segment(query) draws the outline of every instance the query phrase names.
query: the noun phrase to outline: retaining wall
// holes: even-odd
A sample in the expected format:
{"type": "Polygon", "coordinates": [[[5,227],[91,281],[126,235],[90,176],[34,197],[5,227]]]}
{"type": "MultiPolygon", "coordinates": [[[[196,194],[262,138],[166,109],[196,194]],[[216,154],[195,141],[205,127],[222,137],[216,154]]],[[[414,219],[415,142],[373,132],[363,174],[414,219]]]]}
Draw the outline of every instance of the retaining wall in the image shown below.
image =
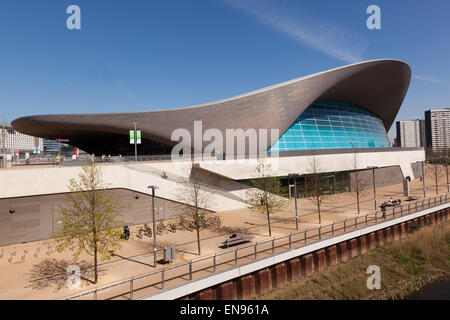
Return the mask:
{"type": "Polygon", "coordinates": [[[274,288],[282,288],[289,282],[294,282],[303,277],[322,271],[328,267],[332,266],[365,253],[370,250],[387,242],[394,241],[405,237],[418,226],[423,226],[431,224],[436,224],[449,219],[450,208],[446,208],[432,213],[369,233],[326,247],[256,271],[190,294],[180,299],[186,300],[239,300],[248,299],[265,293],[274,288]]]}

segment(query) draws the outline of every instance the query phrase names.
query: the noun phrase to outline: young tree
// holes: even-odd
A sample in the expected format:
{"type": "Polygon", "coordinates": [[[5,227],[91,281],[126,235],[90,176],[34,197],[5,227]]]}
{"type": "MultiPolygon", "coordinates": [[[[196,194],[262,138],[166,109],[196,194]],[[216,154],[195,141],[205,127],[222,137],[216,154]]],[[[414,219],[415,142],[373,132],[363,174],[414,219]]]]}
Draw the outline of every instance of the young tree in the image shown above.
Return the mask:
{"type": "Polygon", "coordinates": [[[182,207],[182,214],[186,217],[187,223],[191,223],[196,231],[197,237],[198,255],[202,254],[201,253],[200,230],[208,226],[208,222],[205,216],[205,209],[214,204],[213,190],[208,186],[205,173],[192,164],[188,169],[189,175],[189,179],[179,179],[178,182],[181,187],[177,194],[178,200],[187,205],[182,207]]]}
{"type": "Polygon", "coordinates": [[[428,161],[433,160],[435,157],[435,153],[433,149],[431,148],[425,148],[425,153],[427,162],[428,161]]]}
{"type": "Polygon", "coordinates": [[[435,156],[435,160],[433,161],[433,165],[432,172],[435,178],[436,188],[436,193],[438,193],[438,177],[445,174],[447,190],[448,193],[450,189],[449,186],[448,165],[450,149],[448,148],[441,148],[436,152],[438,156],[435,156]]]}
{"type": "Polygon", "coordinates": [[[119,210],[125,207],[116,198],[110,197],[105,193],[107,186],[102,180],[102,174],[101,169],[93,160],[89,164],[82,167],[82,172],[78,175],[78,179],[70,179],[68,187],[70,192],[65,197],[65,204],[59,207],[59,212],[62,224],[59,230],[53,234],[54,240],[58,251],[69,249],[73,251],[75,261],[83,252],[94,257],[94,279],[93,283],[97,283],[98,279],[98,259],[105,260],[110,260],[111,250],[121,249],[120,237],[121,233],[120,227],[124,224],[119,219],[119,210]]]}
{"type": "Polygon", "coordinates": [[[251,210],[262,214],[267,215],[269,236],[271,236],[271,223],[270,216],[282,210],[288,203],[288,202],[283,196],[281,189],[281,181],[275,176],[270,175],[271,165],[260,160],[256,168],[257,177],[251,180],[252,187],[246,193],[246,199],[247,207],[251,210]]]}
{"type": "Polygon", "coordinates": [[[449,157],[450,149],[448,148],[444,148],[441,155],[442,161],[444,165],[445,170],[446,180],[447,192],[450,192],[449,178],[448,171],[449,157]]]}
{"type": "Polygon", "coordinates": [[[329,196],[330,186],[329,182],[326,179],[321,173],[323,171],[318,161],[314,155],[310,162],[309,172],[312,176],[313,183],[311,187],[312,189],[312,197],[308,198],[311,202],[317,206],[318,216],[320,225],[321,221],[321,207],[328,197],[329,196]]]}
{"type": "Polygon", "coordinates": [[[429,168],[435,180],[436,195],[437,194],[439,194],[438,185],[438,180],[442,173],[442,168],[440,163],[438,163],[432,162],[434,163],[429,163],[429,168]]]}
{"type": "Polygon", "coordinates": [[[359,170],[358,172],[359,166],[359,162],[358,155],[354,151],[354,156],[352,161],[353,173],[353,177],[351,177],[351,194],[356,198],[357,206],[357,213],[359,216],[360,212],[360,200],[362,196],[366,193],[363,189],[364,181],[363,176],[359,170]]]}

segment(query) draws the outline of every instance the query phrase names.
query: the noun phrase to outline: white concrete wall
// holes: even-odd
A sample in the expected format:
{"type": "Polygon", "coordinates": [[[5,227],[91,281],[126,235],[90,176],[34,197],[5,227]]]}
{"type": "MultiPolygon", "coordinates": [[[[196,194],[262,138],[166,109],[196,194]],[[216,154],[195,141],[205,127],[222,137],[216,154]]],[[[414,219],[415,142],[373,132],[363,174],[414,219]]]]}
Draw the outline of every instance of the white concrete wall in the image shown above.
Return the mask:
{"type": "MultiPolygon", "coordinates": [[[[174,201],[178,201],[177,195],[181,190],[177,180],[188,177],[189,172],[185,171],[187,163],[179,162],[168,163],[166,164],[156,163],[149,163],[122,165],[102,165],[103,178],[110,188],[123,188],[148,194],[151,194],[151,189],[147,189],[149,185],[155,185],[159,187],[156,191],[156,196],[174,201]],[[160,173],[165,170],[168,177],[167,179],[163,178],[160,173]]],[[[67,186],[71,178],[76,178],[81,171],[81,167],[56,167],[54,168],[26,168],[22,169],[18,168],[0,170],[0,198],[18,197],[36,195],[41,195],[68,192],[67,186]]],[[[244,197],[243,192],[236,191],[233,193],[227,194],[215,189],[213,197],[213,204],[208,209],[216,211],[230,210],[245,207],[244,203],[238,199],[239,196],[244,197]]]]}
{"type": "MultiPolygon", "coordinates": [[[[376,152],[372,152],[356,153],[358,169],[365,169],[370,166],[386,167],[399,165],[402,171],[404,177],[409,176],[414,179],[419,177],[414,177],[411,165],[411,163],[425,160],[425,154],[424,150],[403,151],[376,152]]],[[[257,161],[253,160],[230,160],[222,161],[212,160],[199,162],[200,166],[205,169],[230,178],[236,180],[254,178],[257,161]]],[[[311,168],[312,156],[291,156],[293,157],[267,158],[267,161],[271,163],[274,169],[274,174],[278,176],[286,176],[291,173],[301,174],[306,174],[311,173],[311,168]]],[[[354,153],[345,153],[341,154],[328,154],[315,156],[320,172],[332,172],[350,170],[354,170],[354,153]]]]}
{"type": "MultiPolygon", "coordinates": [[[[182,192],[178,183],[179,179],[187,179],[190,173],[189,168],[190,162],[177,162],[165,161],[157,162],[102,165],[103,176],[104,180],[112,188],[124,188],[139,192],[150,194],[151,190],[146,187],[156,184],[159,188],[156,192],[156,196],[175,201],[179,200],[177,194],[182,192]],[[164,171],[168,178],[162,177],[164,171]]],[[[47,168],[17,168],[0,170],[0,198],[51,194],[68,192],[67,186],[70,178],[76,178],[81,171],[81,167],[61,167],[47,168]]],[[[424,151],[410,151],[370,152],[357,154],[359,168],[363,169],[372,166],[384,167],[397,165],[401,167],[404,176],[415,178],[412,171],[411,163],[424,160],[424,151]]],[[[222,161],[212,160],[198,162],[200,167],[233,180],[254,178],[257,160],[228,160],[222,161]]],[[[208,209],[215,211],[233,210],[246,207],[244,202],[246,187],[231,191],[227,191],[217,188],[213,190],[213,203],[208,209]]],[[[278,176],[286,176],[290,173],[305,174],[309,172],[312,156],[297,156],[293,157],[269,158],[276,170],[274,174],[278,176]]],[[[316,159],[322,169],[321,173],[354,169],[354,153],[345,154],[337,154],[317,155],[316,159]]]]}

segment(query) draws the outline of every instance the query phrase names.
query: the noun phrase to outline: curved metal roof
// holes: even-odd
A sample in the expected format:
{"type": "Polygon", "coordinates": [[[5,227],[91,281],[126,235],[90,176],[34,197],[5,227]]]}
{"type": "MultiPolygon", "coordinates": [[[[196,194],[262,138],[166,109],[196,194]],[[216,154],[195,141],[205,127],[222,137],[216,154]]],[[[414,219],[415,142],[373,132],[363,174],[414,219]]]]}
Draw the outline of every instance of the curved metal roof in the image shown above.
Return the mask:
{"type": "Polygon", "coordinates": [[[171,133],[178,128],[185,128],[193,134],[194,121],[202,119],[203,131],[212,128],[220,129],[225,137],[225,129],[264,129],[278,128],[280,136],[286,131],[296,118],[316,100],[339,100],[360,106],[372,112],[382,120],[387,130],[391,127],[407,92],[411,77],[411,70],[407,63],[397,60],[385,59],[362,62],[295,79],[231,98],[195,106],[157,111],[92,114],[70,114],[29,116],[16,119],[12,123],[13,129],[26,134],[50,139],[69,138],[71,144],[89,152],[94,152],[95,146],[107,144],[108,136],[126,140],[134,121],[142,132],[143,138],[170,145],[178,143],[171,141],[171,133]]]}

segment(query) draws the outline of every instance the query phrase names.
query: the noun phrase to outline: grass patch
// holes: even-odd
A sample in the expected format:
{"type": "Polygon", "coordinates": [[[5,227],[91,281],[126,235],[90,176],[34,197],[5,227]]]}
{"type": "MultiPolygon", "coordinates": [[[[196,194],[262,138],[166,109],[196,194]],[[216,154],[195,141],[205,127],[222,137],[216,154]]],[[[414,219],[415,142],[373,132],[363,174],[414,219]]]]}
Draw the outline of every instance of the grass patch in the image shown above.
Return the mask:
{"type": "Polygon", "coordinates": [[[444,222],[437,225],[426,226],[421,228],[415,228],[409,236],[398,241],[394,241],[378,247],[363,255],[354,258],[327,269],[321,273],[302,278],[282,289],[275,289],[266,294],[256,297],[256,299],[294,300],[351,299],[402,299],[438,279],[450,276],[450,222],[444,222]],[[369,275],[366,272],[368,265],[379,265],[381,272],[381,290],[369,290],[365,284],[369,275]]]}

